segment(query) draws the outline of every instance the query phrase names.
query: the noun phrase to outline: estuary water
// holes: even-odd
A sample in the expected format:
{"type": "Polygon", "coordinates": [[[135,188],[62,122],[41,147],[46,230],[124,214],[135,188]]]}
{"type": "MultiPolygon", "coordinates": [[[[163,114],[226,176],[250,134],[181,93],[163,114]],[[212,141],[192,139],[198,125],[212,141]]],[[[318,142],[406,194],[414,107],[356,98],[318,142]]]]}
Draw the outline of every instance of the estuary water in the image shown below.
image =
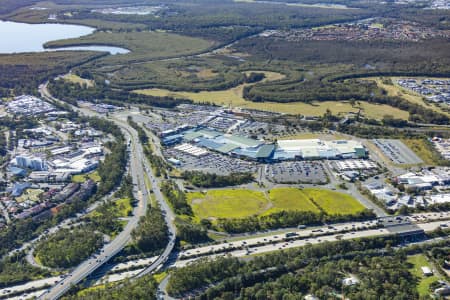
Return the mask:
{"type": "Polygon", "coordinates": [[[30,52],[56,51],[69,50],[84,50],[108,52],[113,55],[118,54],[124,54],[130,51],[124,48],[109,46],[97,45],[79,46],[59,48],[46,49],[42,46],[47,42],[63,39],[76,38],[93,33],[95,29],[87,26],[58,24],[30,24],[6,21],[0,21],[0,37],[2,41],[0,44],[0,54],[6,54],[30,52]]]}

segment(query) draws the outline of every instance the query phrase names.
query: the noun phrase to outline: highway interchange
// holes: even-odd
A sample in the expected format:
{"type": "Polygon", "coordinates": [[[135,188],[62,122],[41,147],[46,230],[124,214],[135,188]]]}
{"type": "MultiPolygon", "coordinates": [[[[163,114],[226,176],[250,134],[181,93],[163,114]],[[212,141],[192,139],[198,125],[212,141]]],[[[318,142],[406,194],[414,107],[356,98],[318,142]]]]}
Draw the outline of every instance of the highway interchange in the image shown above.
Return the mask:
{"type": "MultiPolygon", "coordinates": [[[[213,245],[201,246],[177,253],[178,259],[170,263],[167,267],[183,267],[201,258],[213,258],[228,255],[238,257],[267,253],[319,243],[368,237],[394,235],[389,229],[377,226],[377,220],[361,222],[351,222],[301,229],[282,230],[273,232],[268,232],[257,237],[250,235],[246,237],[237,237],[232,240],[213,245]],[[286,233],[296,233],[293,237],[286,238],[286,233]]],[[[137,277],[144,273],[149,273],[149,265],[154,271],[157,267],[156,263],[159,256],[146,259],[140,259],[117,264],[110,269],[115,273],[103,277],[95,281],[94,285],[106,282],[113,282],[122,280],[128,277],[137,277]],[[128,269],[133,266],[133,270],[128,269]]],[[[426,232],[433,231],[440,227],[450,228],[450,211],[441,213],[430,213],[416,214],[399,220],[391,218],[393,222],[400,224],[411,222],[426,232]]],[[[40,295],[46,290],[47,286],[62,281],[65,277],[53,277],[42,280],[34,281],[18,286],[0,289],[0,296],[7,291],[12,294],[28,291],[33,288],[37,289],[36,295],[40,295]]],[[[18,297],[14,299],[27,299],[18,297]]],[[[166,294],[165,298],[170,299],[166,294]]],[[[28,293],[28,297],[32,294],[28,293]]]]}
{"type": "MultiPolygon", "coordinates": [[[[165,215],[167,225],[168,224],[170,240],[162,255],[152,264],[149,267],[142,271],[142,275],[152,272],[163,263],[165,262],[172,251],[175,243],[176,235],[174,221],[174,217],[159,188],[159,184],[158,180],[154,175],[144,155],[142,146],[139,141],[137,133],[126,121],[115,119],[111,119],[115,124],[121,128],[127,140],[131,141],[130,150],[130,172],[135,186],[134,195],[138,201],[138,205],[134,209],[132,219],[131,217],[123,230],[116,238],[102,248],[99,255],[90,258],[82,263],[39,298],[44,299],[58,299],[74,285],[79,283],[111,258],[122,250],[129,242],[131,238],[131,233],[137,226],[140,218],[146,214],[150,192],[150,188],[165,215]],[[148,176],[151,183],[151,187],[147,187],[145,176],[148,176]]],[[[47,84],[42,84],[39,89],[42,97],[54,101],[62,102],[51,96],[47,89],[47,84]]],[[[72,106],[72,109],[86,115],[91,116],[103,117],[87,109],[82,109],[72,106]]]]}

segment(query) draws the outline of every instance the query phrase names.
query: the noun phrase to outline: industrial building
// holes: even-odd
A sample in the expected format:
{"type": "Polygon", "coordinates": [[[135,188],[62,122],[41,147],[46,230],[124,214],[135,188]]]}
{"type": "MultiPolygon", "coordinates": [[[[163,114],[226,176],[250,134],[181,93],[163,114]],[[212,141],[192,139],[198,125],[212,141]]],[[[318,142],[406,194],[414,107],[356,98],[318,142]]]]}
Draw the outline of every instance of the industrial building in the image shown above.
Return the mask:
{"type": "Polygon", "coordinates": [[[400,184],[404,185],[407,190],[415,190],[419,191],[430,190],[436,186],[446,186],[450,185],[450,169],[441,168],[437,168],[432,170],[427,170],[425,169],[420,172],[411,172],[398,176],[393,180],[400,184]]]}

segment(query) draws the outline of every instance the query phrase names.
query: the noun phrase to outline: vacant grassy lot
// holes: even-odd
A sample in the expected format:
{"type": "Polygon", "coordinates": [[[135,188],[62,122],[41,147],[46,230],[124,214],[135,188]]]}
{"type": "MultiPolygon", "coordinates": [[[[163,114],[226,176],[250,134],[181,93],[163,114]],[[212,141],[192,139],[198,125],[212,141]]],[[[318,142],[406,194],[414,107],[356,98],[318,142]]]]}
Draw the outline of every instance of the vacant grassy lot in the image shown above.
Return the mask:
{"type": "MultiPolygon", "coordinates": [[[[193,92],[175,92],[165,89],[152,89],[136,90],[135,92],[148,95],[159,96],[169,96],[181,98],[187,98],[199,103],[213,103],[217,105],[224,105],[228,106],[263,110],[291,114],[298,114],[314,116],[322,116],[328,109],[334,114],[338,114],[357,113],[359,109],[353,106],[347,101],[336,102],[332,101],[317,102],[310,104],[297,102],[293,103],[259,102],[246,101],[243,97],[243,88],[247,85],[243,84],[226,90],[214,91],[202,91],[197,93],[193,92]]],[[[381,105],[373,104],[361,101],[361,108],[364,115],[371,118],[378,119],[382,119],[384,115],[388,114],[406,120],[409,116],[408,112],[386,105],[381,105]]]]}
{"type": "Polygon", "coordinates": [[[229,189],[219,190],[209,190],[206,194],[197,192],[187,194],[188,201],[194,212],[196,221],[207,218],[213,219],[222,218],[242,218],[255,215],[266,215],[281,211],[305,211],[320,212],[320,208],[330,214],[352,214],[363,210],[364,208],[357,200],[346,194],[327,190],[315,189],[281,188],[271,189],[266,195],[264,192],[240,189],[234,190],[229,189]]]}
{"type": "Polygon", "coordinates": [[[320,210],[311,202],[306,194],[302,190],[295,188],[279,188],[270,190],[269,195],[270,200],[273,206],[263,214],[269,214],[281,211],[307,211],[320,212],[320,210]]]}
{"type": "Polygon", "coordinates": [[[417,255],[409,256],[407,261],[411,264],[410,272],[419,278],[419,283],[417,287],[420,296],[426,296],[430,294],[429,287],[431,283],[439,279],[436,275],[430,276],[428,277],[424,276],[421,267],[426,266],[433,270],[432,266],[427,260],[425,256],[421,254],[417,255]]]}
{"type": "Polygon", "coordinates": [[[304,189],[303,192],[318,205],[327,213],[331,215],[336,214],[353,214],[361,211],[365,209],[365,207],[355,199],[349,195],[342,193],[332,191],[328,190],[318,189],[304,189]]]}
{"type": "Polygon", "coordinates": [[[65,74],[67,75],[63,76],[64,80],[66,80],[73,83],[77,83],[81,85],[82,86],[84,85],[88,87],[92,87],[94,84],[94,82],[95,81],[82,78],[74,74],[65,74]]]}
{"type": "Polygon", "coordinates": [[[82,183],[89,179],[91,179],[96,182],[100,182],[101,180],[100,176],[99,176],[97,171],[94,171],[94,172],[87,174],[80,174],[72,176],[72,182],[82,183]]]}
{"type": "Polygon", "coordinates": [[[418,155],[427,165],[436,165],[436,163],[432,150],[425,140],[421,139],[402,139],[402,142],[418,155]]]}
{"type": "Polygon", "coordinates": [[[206,49],[213,45],[213,43],[199,38],[193,38],[165,32],[145,31],[140,32],[94,32],[93,34],[78,38],[53,41],[46,44],[46,46],[55,47],[61,47],[79,45],[108,45],[121,47],[131,50],[129,54],[109,56],[101,60],[100,64],[107,63],[126,63],[144,61],[159,58],[163,58],[196,53],[206,49]]]}
{"type": "MultiPolygon", "coordinates": [[[[410,102],[418,104],[427,108],[446,115],[449,116],[450,114],[444,111],[436,105],[429,103],[423,100],[424,97],[419,94],[407,89],[402,87],[396,83],[398,79],[401,79],[401,77],[390,77],[387,79],[392,81],[392,84],[387,84],[380,78],[370,78],[367,80],[372,80],[377,83],[378,87],[382,88],[386,90],[389,96],[399,96],[409,101],[410,102]]],[[[423,79],[418,77],[416,78],[423,79]]]]}
{"type": "Polygon", "coordinates": [[[39,195],[44,192],[43,191],[42,189],[26,189],[20,197],[16,198],[16,201],[20,203],[28,200],[33,202],[37,202],[39,199],[39,195]]]}
{"type": "Polygon", "coordinates": [[[266,210],[267,210],[270,204],[264,193],[256,191],[244,190],[210,190],[206,195],[201,193],[192,193],[188,194],[188,200],[192,207],[195,214],[199,219],[208,218],[241,218],[260,214],[266,210]]]}

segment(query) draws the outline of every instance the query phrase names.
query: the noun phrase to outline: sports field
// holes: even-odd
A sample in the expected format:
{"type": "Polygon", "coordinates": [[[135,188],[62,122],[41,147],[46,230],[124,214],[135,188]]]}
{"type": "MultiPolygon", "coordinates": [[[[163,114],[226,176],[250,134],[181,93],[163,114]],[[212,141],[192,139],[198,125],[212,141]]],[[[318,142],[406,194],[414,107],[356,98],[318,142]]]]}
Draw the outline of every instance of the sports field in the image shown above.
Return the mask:
{"type": "Polygon", "coordinates": [[[364,208],[357,200],[346,194],[327,190],[317,189],[277,188],[265,193],[261,191],[254,191],[243,189],[238,189],[210,190],[205,193],[196,192],[187,194],[188,202],[191,206],[197,220],[206,219],[229,218],[243,218],[255,215],[266,215],[277,212],[284,211],[305,211],[320,212],[321,209],[330,214],[352,214],[363,210],[364,208]]]}

